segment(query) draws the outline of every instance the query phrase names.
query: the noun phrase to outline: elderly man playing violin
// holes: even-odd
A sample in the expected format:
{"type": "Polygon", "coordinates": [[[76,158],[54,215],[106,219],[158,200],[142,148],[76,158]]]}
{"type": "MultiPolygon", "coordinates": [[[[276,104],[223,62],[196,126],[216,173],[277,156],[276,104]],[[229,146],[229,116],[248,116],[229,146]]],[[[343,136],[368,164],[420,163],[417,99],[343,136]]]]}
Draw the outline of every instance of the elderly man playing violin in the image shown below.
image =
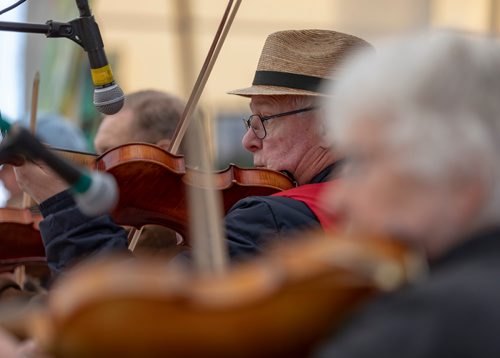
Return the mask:
{"type": "Polygon", "coordinates": [[[430,262],[429,276],[392,294],[385,295],[362,309],[318,351],[316,357],[416,357],[500,357],[500,160],[500,46],[496,39],[476,38],[443,33],[404,39],[378,48],[378,55],[368,54],[354,61],[331,89],[336,95],[329,104],[332,141],[349,159],[344,168],[345,178],[340,181],[331,200],[350,222],[350,227],[359,232],[388,235],[405,241],[423,252],[430,262]]]}
{"type": "MultiPolygon", "coordinates": [[[[323,113],[317,106],[319,99],[326,95],[321,91],[323,83],[333,81],[344,59],[353,51],[371,45],[357,37],[333,31],[319,30],[302,30],[274,32],[267,39],[261,54],[252,87],[232,91],[231,94],[249,97],[252,115],[243,121],[248,129],[242,141],[243,146],[253,154],[255,166],[287,173],[299,187],[279,195],[264,197],[250,197],[239,201],[226,215],[225,228],[231,256],[240,258],[254,255],[262,250],[268,241],[301,229],[334,225],[316,199],[324,182],[329,181],[341,158],[331,147],[325,136],[323,113]]],[[[87,218],[79,212],[71,196],[65,190],[66,186],[54,180],[53,176],[42,166],[28,164],[21,168],[16,168],[19,184],[39,203],[44,219],[40,224],[49,264],[53,271],[59,272],[78,260],[99,252],[125,251],[127,247],[127,238],[122,228],[114,224],[109,216],[87,218]]]]}

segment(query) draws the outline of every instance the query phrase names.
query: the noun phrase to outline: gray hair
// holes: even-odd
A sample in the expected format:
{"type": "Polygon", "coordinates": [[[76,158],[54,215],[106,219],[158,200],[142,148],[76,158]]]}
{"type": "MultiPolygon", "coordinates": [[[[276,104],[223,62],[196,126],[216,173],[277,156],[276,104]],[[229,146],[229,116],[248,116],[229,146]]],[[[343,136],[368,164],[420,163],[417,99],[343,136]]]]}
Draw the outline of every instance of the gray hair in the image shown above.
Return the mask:
{"type": "Polygon", "coordinates": [[[184,107],[184,102],[175,96],[164,92],[153,90],[144,90],[128,94],[125,101],[125,108],[131,109],[134,113],[135,119],[134,124],[136,128],[136,140],[154,143],[162,139],[171,139],[182,114],[184,107]]]}
{"type": "Polygon", "coordinates": [[[368,121],[384,127],[382,140],[387,149],[395,153],[400,168],[420,177],[437,181],[447,181],[460,179],[479,180],[487,192],[484,210],[477,219],[483,226],[500,222],[500,96],[500,46],[495,40],[451,33],[435,33],[389,43],[379,49],[378,53],[368,53],[358,56],[330,90],[336,96],[327,104],[328,122],[333,142],[341,147],[348,144],[350,132],[354,124],[359,125],[368,121]]]}
{"type": "Polygon", "coordinates": [[[299,95],[270,95],[265,97],[270,101],[283,106],[287,106],[291,108],[296,109],[308,107],[313,106],[317,104],[317,100],[315,96],[299,95]]]}

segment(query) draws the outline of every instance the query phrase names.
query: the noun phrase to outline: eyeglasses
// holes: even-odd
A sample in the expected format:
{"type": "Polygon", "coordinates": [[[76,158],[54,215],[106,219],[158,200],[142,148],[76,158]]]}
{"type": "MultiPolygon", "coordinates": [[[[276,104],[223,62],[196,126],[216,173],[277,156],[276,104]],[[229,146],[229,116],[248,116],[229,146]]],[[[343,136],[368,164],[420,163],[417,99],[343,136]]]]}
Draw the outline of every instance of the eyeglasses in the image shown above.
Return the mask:
{"type": "Polygon", "coordinates": [[[268,116],[262,116],[257,114],[253,115],[250,115],[248,119],[243,119],[244,124],[246,129],[252,129],[257,138],[261,139],[265,138],[267,134],[266,129],[264,125],[264,121],[270,120],[270,119],[292,115],[313,110],[318,109],[318,107],[309,107],[286,112],[268,116]]]}

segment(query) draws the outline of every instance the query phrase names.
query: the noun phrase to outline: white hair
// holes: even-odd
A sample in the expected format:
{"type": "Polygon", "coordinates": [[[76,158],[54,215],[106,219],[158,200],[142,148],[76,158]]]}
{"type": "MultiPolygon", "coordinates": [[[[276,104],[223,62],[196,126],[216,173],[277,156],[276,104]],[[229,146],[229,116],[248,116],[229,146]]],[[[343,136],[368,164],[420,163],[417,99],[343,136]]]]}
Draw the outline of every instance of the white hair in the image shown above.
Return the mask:
{"type": "Polygon", "coordinates": [[[396,153],[399,167],[414,175],[438,181],[462,178],[481,180],[481,185],[487,190],[485,207],[478,220],[484,225],[500,222],[500,48],[496,40],[442,32],[393,41],[379,48],[377,53],[363,53],[353,60],[329,91],[335,95],[326,105],[328,124],[334,144],[341,147],[349,144],[349,136],[354,124],[361,125],[369,121],[383,129],[379,133],[386,149],[396,153]]]}
{"type": "Polygon", "coordinates": [[[275,95],[265,97],[270,101],[277,103],[281,105],[285,105],[293,109],[297,109],[302,108],[314,106],[316,104],[316,100],[314,96],[298,95],[275,95]]]}

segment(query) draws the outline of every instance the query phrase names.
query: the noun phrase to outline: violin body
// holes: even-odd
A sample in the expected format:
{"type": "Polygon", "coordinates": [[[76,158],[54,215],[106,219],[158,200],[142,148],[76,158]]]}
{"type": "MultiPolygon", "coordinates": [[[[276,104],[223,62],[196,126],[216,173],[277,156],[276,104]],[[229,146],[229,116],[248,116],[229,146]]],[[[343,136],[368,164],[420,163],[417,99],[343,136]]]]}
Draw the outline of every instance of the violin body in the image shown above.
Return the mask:
{"type": "Polygon", "coordinates": [[[41,215],[33,214],[29,209],[0,208],[0,271],[12,271],[17,265],[37,266],[46,267],[45,250],[40,235],[38,225],[42,218],[41,215]]]}
{"type": "Polygon", "coordinates": [[[302,242],[288,242],[272,250],[265,256],[246,263],[221,276],[198,275],[174,266],[167,267],[162,263],[132,261],[114,262],[109,260],[92,263],[68,274],[50,294],[49,311],[34,324],[34,335],[42,346],[57,357],[143,357],[305,357],[316,342],[344,319],[361,303],[381,292],[394,289],[415,276],[419,260],[399,243],[371,238],[326,238],[323,234],[318,237],[308,237],[302,242]]]}
{"type": "MultiPolygon", "coordinates": [[[[14,270],[18,265],[24,265],[29,273],[34,276],[41,277],[49,277],[50,271],[47,265],[45,250],[41,237],[39,229],[39,222],[43,219],[41,215],[34,213],[28,208],[23,209],[17,208],[0,208],[0,272],[6,272],[14,270]]],[[[54,150],[59,153],[65,153],[65,158],[89,165],[94,163],[96,156],[68,150],[54,150]]],[[[0,163],[16,166],[22,165],[27,161],[22,155],[15,155],[10,160],[0,163]]]]}
{"type": "MultiPolygon", "coordinates": [[[[114,176],[119,188],[119,202],[111,215],[117,224],[139,227],[148,224],[158,224],[174,230],[184,237],[188,237],[187,228],[188,224],[187,185],[203,189],[202,178],[203,172],[187,167],[183,157],[171,154],[156,145],[141,143],[129,143],[117,147],[105,153],[95,160],[95,166],[97,170],[108,172],[114,176]]],[[[215,190],[222,192],[224,213],[228,211],[237,201],[251,195],[263,196],[272,194],[279,191],[292,188],[294,184],[284,175],[274,171],[251,168],[244,169],[231,164],[227,169],[213,173],[215,180],[215,190]]]]}
{"type": "MultiPolygon", "coordinates": [[[[116,147],[99,156],[73,151],[54,149],[54,152],[69,160],[89,168],[108,172],[114,176],[119,188],[119,202],[111,214],[116,223],[122,225],[140,227],[150,224],[155,224],[167,227],[181,234],[186,240],[189,236],[187,230],[188,224],[187,185],[203,189],[201,176],[205,173],[185,166],[184,157],[171,154],[157,146],[145,143],[131,143],[116,147]]],[[[27,209],[7,209],[0,209],[0,270],[9,271],[19,264],[45,265],[45,252],[38,228],[42,216],[33,214],[27,209]]],[[[238,200],[251,195],[269,195],[281,190],[285,190],[293,187],[291,181],[284,175],[274,171],[251,168],[245,169],[231,165],[225,170],[214,173],[216,189],[222,192],[224,212],[228,211],[238,200]]]]}

